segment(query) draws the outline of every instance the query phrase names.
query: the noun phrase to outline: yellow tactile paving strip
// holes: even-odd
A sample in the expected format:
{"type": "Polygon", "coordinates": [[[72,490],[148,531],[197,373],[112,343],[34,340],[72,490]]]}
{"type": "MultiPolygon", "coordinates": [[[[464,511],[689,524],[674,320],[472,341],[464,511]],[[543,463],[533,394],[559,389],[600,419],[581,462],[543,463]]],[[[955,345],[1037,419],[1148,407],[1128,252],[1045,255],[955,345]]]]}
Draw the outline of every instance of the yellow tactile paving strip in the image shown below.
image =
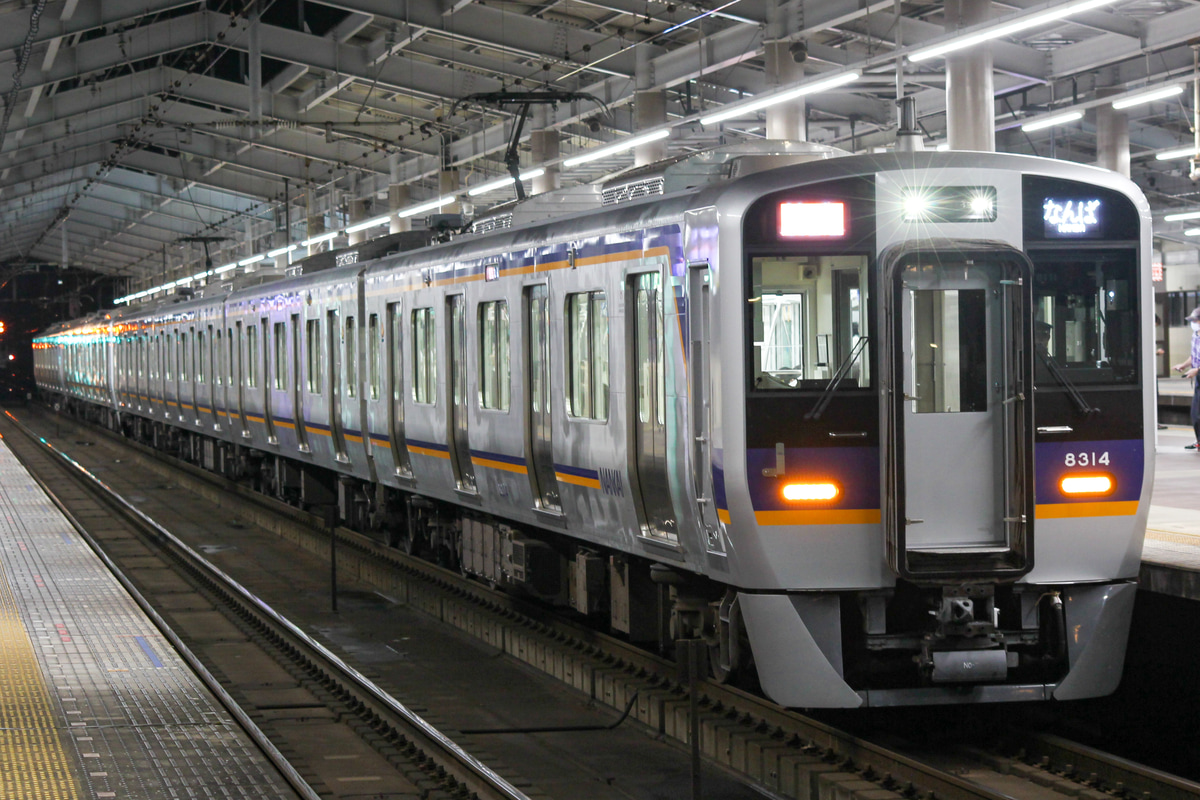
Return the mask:
{"type": "Polygon", "coordinates": [[[0,695],[0,798],[36,798],[40,799],[73,798],[78,796],[72,764],[60,739],[51,698],[29,636],[22,621],[8,580],[0,563],[0,672],[4,681],[4,690],[0,695]]]}

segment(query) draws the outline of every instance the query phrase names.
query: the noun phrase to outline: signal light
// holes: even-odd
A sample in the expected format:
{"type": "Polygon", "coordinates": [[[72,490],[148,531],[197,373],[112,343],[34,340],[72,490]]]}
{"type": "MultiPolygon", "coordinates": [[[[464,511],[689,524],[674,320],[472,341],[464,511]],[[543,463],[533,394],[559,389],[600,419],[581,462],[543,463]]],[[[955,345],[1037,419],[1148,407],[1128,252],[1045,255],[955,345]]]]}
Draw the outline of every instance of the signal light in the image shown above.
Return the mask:
{"type": "Polygon", "coordinates": [[[0,320],[0,334],[5,333],[6,331],[6,326],[4,322],[0,320]]]}
{"type": "Polygon", "coordinates": [[[1070,475],[1063,478],[1060,483],[1060,488],[1063,494],[1072,496],[1091,495],[1108,495],[1115,489],[1115,480],[1109,475],[1101,474],[1099,475],[1070,475]]]}
{"type": "Polygon", "coordinates": [[[811,502],[830,501],[836,498],[840,493],[840,489],[836,484],[829,482],[815,482],[813,483],[794,483],[785,485],[782,490],[784,499],[795,502],[811,502]]]}

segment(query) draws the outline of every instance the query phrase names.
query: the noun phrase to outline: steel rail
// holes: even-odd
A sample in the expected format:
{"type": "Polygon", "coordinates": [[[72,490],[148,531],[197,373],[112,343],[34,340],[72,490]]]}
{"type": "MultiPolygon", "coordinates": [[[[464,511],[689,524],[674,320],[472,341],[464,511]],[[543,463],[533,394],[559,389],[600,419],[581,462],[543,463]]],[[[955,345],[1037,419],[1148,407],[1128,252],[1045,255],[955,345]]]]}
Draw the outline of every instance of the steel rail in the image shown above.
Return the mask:
{"type": "Polygon", "coordinates": [[[123,513],[135,519],[161,541],[166,543],[191,566],[237,597],[305,647],[338,673],[340,679],[350,684],[391,713],[402,719],[437,748],[443,757],[460,767],[454,772],[468,779],[463,782],[475,791],[484,790],[506,800],[531,800],[528,796],[420,716],[401,703],[224,572],[213,565],[172,533],[125,499],[101,479],[69,455],[30,430],[9,413],[5,413],[17,427],[61,459],[123,513]]]}

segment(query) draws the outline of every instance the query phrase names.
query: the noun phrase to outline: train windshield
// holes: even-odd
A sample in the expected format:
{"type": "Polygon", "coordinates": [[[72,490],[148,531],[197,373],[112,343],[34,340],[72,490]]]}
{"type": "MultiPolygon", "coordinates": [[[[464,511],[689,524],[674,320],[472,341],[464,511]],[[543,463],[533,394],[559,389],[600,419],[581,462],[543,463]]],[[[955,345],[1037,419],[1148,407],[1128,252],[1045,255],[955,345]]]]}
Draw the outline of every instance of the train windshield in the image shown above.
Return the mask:
{"type": "Polygon", "coordinates": [[[869,387],[869,356],[865,341],[869,316],[867,268],[868,260],[865,255],[774,255],[753,258],[749,303],[752,310],[752,379],[755,390],[823,390],[843,364],[847,366],[840,388],[869,387]]]}
{"type": "Polygon", "coordinates": [[[1133,250],[1105,250],[1101,251],[1042,252],[1030,254],[1034,264],[1034,312],[1035,380],[1040,388],[1058,387],[1055,371],[1063,374],[1074,384],[1133,384],[1138,382],[1137,357],[1139,353],[1136,257],[1133,250]]]}

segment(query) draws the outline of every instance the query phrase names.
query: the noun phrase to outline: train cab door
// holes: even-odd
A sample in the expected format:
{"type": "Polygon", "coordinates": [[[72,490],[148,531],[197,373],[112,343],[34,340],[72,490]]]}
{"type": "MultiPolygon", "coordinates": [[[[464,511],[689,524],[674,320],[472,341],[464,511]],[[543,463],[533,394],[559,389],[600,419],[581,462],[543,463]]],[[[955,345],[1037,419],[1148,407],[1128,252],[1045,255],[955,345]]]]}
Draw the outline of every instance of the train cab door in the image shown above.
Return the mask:
{"type": "Polygon", "coordinates": [[[538,284],[525,288],[526,325],[527,399],[528,406],[527,423],[527,450],[530,459],[529,472],[533,495],[537,507],[547,512],[561,513],[562,509],[558,483],[553,461],[552,448],[551,366],[550,361],[550,322],[547,284],[538,284]]]}
{"type": "Polygon", "coordinates": [[[884,261],[890,291],[885,292],[885,319],[889,320],[892,386],[884,424],[893,434],[885,439],[889,511],[885,512],[889,558],[901,577],[934,580],[966,575],[1009,576],[1022,574],[1032,568],[1032,441],[1031,272],[1028,261],[1018,252],[998,247],[969,252],[910,249],[884,261]]]}
{"type": "Polygon", "coordinates": [[[672,502],[668,473],[665,386],[664,305],[661,272],[649,272],[632,275],[629,280],[629,323],[633,342],[630,381],[632,389],[632,465],[637,488],[636,493],[644,535],[674,543],[678,541],[678,526],[672,502]]]}
{"type": "Polygon", "coordinates": [[[465,297],[461,294],[447,297],[448,387],[447,419],[451,461],[457,488],[461,491],[473,494],[477,492],[476,481],[469,446],[467,361],[465,297]]]}
{"type": "Polygon", "coordinates": [[[343,348],[342,331],[339,322],[339,311],[330,309],[327,313],[327,350],[329,358],[329,421],[334,449],[335,460],[341,463],[348,463],[349,459],[346,450],[343,420],[343,348]]]}

